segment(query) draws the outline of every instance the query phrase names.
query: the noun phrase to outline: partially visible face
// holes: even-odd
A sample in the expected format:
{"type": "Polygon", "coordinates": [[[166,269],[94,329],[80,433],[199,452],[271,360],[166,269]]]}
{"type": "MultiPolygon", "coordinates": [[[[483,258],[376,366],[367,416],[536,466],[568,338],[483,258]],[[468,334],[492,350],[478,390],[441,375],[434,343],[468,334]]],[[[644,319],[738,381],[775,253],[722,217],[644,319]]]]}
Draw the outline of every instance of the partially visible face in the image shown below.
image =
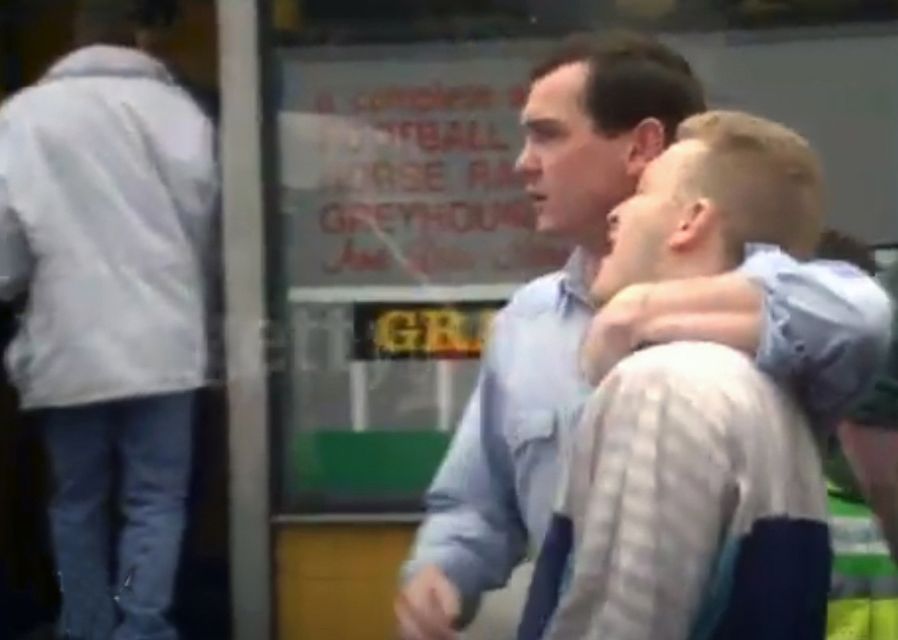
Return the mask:
{"type": "Polygon", "coordinates": [[[589,71],[586,63],[572,63],[559,68],[533,83],[520,119],[526,133],[524,146],[517,160],[516,169],[522,177],[535,210],[537,231],[562,236],[584,246],[595,245],[601,252],[607,235],[606,224],[608,212],[632,192],[635,179],[628,175],[626,163],[629,146],[628,135],[608,137],[597,131],[585,110],[584,101],[585,86],[589,71]]]}
{"type": "Polygon", "coordinates": [[[675,144],[648,165],[637,186],[635,194],[616,207],[609,216],[609,250],[592,285],[591,294],[597,301],[607,301],[624,288],[633,284],[659,280],[665,278],[664,267],[668,242],[681,222],[688,217],[687,209],[694,203],[684,195],[682,187],[696,161],[707,151],[704,143],[692,140],[675,144]]]}

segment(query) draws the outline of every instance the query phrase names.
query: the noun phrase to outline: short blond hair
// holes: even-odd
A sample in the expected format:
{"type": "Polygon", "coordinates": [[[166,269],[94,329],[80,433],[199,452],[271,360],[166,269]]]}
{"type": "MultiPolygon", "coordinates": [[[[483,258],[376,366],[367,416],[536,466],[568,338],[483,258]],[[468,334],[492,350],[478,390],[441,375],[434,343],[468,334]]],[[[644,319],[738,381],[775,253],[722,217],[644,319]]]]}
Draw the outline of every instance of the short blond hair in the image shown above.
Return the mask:
{"type": "Polygon", "coordinates": [[[727,235],[733,249],[740,252],[747,242],[763,242],[778,245],[790,254],[803,259],[813,256],[824,226],[823,185],[821,164],[816,153],[802,136],[782,124],[742,112],[716,110],[690,117],[678,125],[677,140],[699,140],[707,146],[708,152],[693,168],[690,183],[704,195],[712,199],[723,209],[726,220],[727,235]]]}

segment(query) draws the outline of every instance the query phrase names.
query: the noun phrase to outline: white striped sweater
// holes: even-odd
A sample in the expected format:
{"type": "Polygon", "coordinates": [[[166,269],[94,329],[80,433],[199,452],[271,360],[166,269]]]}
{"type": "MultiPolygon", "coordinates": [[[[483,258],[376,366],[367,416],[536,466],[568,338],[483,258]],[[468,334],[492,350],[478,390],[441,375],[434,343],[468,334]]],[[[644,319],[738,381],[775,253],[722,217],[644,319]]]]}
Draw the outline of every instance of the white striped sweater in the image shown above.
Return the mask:
{"type": "Polygon", "coordinates": [[[826,519],[826,496],[817,443],[804,415],[791,398],[742,354],[717,344],[685,342],[646,349],[621,362],[593,395],[569,444],[568,464],[561,484],[560,507],[539,559],[518,637],[557,640],[701,640],[708,638],[818,640],[823,636],[831,557],[826,519]]]}

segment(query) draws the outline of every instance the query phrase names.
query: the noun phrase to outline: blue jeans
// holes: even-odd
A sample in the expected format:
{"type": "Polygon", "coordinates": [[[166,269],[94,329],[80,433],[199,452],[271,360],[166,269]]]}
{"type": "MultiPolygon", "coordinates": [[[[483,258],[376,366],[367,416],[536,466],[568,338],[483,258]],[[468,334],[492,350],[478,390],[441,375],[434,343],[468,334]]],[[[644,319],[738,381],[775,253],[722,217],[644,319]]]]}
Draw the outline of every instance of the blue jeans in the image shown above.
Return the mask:
{"type": "Polygon", "coordinates": [[[184,529],[191,456],[193,415],[196,401],[196,391],[66,408],[41,410],[38,415],[48,451],[56,489],[49,511],[62,604],[60,632],[68,640],[176,640],[177,633],[166,617],[171,604],[184,529]],[[109,503],[113,495],[113,477],[120,480],[117,495],[122,524],[118,537],[117,553],[113,553],[112,514],[109,503]]]}

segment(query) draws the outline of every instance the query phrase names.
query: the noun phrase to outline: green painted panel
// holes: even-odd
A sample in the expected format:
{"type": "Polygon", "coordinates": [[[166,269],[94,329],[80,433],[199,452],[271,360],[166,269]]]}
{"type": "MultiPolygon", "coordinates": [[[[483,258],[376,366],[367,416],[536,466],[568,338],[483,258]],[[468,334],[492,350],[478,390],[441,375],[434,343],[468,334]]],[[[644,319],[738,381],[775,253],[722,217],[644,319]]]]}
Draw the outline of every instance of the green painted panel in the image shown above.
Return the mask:
{"type": "Polygon", "coordinates": [[[342,431],[319,431],[299,435],[295,440],[291,460],[295,466],[290,475],[299,485],[293,488],[301,492],[333,493],[363,497],[390,494],[418,494],[426,489],[444,456],[451,435],[434,431],[389,431],[381,430],[361,433],[342,431]]]}

